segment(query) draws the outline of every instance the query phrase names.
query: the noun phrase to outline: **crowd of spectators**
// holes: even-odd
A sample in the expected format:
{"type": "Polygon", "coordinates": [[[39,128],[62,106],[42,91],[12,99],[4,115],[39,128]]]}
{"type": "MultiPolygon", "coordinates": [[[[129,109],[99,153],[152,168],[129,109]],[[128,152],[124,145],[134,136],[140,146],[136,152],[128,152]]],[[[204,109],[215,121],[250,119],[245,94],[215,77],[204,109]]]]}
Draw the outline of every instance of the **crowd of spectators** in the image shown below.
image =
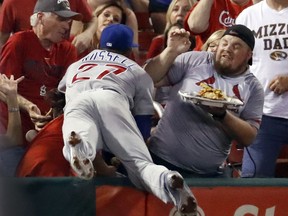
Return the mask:
{"type": "MultiPolygon", "coordinates": [[[[6,176],[72,176],[77,175],[78,161],[65,160],[62,150],[64,145],[62,127],[65,120],[63,113],[66,102],[64,93],[57,90],[59,83],[73,63],[83,60],[95,50],[102,49],[100,41],[103,30],[110,26],[121,24],[132,30],[133,44],[127,57],[145,71],[154,82],[154,91],[151,95],[153,101],[159,102],[163,107],[164,113],[156,126],[151,130],[152,114],[133,118],[137,126],[132,131],[139,129],[143,140],[147,142],[145,147],[155,163],[177,171],[185,176],[232,177],[225,172],[229,169],[225,163],[231,149],[232,142],[236,142],[244,148],[242,177],[275,177],[276,161],[282,147],[288,144],[287,129],[288,114],[287,109],[288,73],[286,67],[288,54],[286,24],[288,4],[284,1],[268,0],[118,0],[5,0],[0,2],[0,142],[0,174],[6,176]],[[222,110],[211,105],[184,102],[178,91],[199,92],[201,82],[206,83],[209,87],[222,90],[226,96],[238,98],[244,105],[231,110],[225,106],[222,110]],[[147,13],[156,36],[150,41],[151,45],[148,50],[140,50],[137,13],[147,13]]],[[[118,158],[117,167],[110,159],[109,150],[98,149],[90,163],[100,175],[117,176],[123,169],[118,169],[120,164],[127,168],[127,161],[118,158]],[[94,159],[100,163],[92,163],[94,159]]],[[[103,76],[114,74],[113,79],[122,73],[120,66],[114,70],[105,70],[103,76]]],[[[88,78],[78,74],[72,79],[77,82],[88,78]]],[[[85,72],[96,66],[92,63],[80,69],[85,72]]],[[[132,112],[134,102],[128,100],[132,112]]],[[[117,156],[117,150],[112,156],[117,156]]],[[[77,136],[70,135],[76,140],[77,136]]]]}

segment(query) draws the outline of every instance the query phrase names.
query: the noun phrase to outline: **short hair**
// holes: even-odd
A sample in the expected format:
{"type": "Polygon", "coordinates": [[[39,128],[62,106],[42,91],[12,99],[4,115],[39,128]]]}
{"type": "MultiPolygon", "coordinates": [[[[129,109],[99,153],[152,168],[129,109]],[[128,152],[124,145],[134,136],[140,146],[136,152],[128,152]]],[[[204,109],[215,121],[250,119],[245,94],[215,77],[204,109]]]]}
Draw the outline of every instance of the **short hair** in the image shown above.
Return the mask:
{"type": "Polygon", "coordinates": [[[36,26],[36,25],[38,21],[37,13],[34,13],[34,14],[30,16],[30,24],[32,27],[36,26]]]}
{"type": "MultiPolygon", "coordinates": [[[[37,15],[38,15],[39,12],[35,13],[30,16],[30,25],[33,27],[35,27],[37,24],[39,20],[37,15]]],[[[44,16],[51,16],[52,12],[43,12],[42,13],[46,15],[44,16]]]]}

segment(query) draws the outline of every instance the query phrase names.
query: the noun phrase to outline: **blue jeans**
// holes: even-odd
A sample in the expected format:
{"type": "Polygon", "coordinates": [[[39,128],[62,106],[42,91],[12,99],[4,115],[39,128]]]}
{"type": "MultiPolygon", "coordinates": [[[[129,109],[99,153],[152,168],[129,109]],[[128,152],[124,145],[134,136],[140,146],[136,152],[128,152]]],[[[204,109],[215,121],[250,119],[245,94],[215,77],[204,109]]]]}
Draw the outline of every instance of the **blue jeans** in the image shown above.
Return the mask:
{"type": "Polygon", "coordinates": [[[26,150],[22,147],[13,147],[8,149],[2,150],[0,152],[0,168],[1,176],[10,177],[16,176],[15,175],[15,174],[18,164],[23,156],[25,151],[26,150]]]}
{"type": "Polygon", "coordinates": [[[259,131],[256,138],[252,144],[244,150],[242,169],[242,173],[241,177],[275,177],[275,167],[277,159],[281,149],[284,144],[288,144],[288,119],[279,118],[267,116],[263,116],[259,131]]]}

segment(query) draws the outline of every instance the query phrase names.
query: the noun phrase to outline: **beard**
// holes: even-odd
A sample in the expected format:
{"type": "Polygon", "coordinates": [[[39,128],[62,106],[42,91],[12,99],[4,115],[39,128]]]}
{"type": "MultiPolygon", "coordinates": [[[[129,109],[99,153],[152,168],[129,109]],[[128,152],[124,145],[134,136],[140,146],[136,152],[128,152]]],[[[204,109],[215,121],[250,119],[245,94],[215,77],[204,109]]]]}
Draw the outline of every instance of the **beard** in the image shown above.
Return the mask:
{"type": "Polygon", "coordinates": [[[247,62],[245,60],[236,66],[236,67],[230,64],[225,61],[219,60],[216,59],[216,55],[214,55],[214,65],[215,69],[219,74],[230,77],[236,76],[241,74],[245,72],[247,68],[247,62]]]}

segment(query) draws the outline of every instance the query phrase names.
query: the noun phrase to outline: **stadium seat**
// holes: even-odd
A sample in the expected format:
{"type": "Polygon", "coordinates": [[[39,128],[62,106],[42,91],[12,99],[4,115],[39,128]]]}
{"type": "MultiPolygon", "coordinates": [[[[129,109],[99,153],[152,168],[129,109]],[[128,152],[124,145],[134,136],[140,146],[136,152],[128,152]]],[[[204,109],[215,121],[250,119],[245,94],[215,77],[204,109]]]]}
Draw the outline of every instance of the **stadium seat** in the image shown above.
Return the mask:
{"type": "Polygon", "coordinates": [[[151,21],[150,16],[148,12],[135,12],[136,17],[138,22],[138,28],[140,31],[143,30],[149,30],[154,31],[153,28],[151,21]]]}
{"type": "Polygon", "coordinates": [[[284,145],[281,150],[280,153],[276,162],[275,177],[280,178],[287,178],[288,176],[288,145],[284,145]]]}
{"type": "Polygon", "coordinates": [[[241,175],[242,160],[243,156],[243,147],[238,145],[239,144],[235,141],[232,141],[231,148],[230,152],[227,159],[227,164],[232,170],[232,177],[235,178],[239,178],[241,175]]]}

